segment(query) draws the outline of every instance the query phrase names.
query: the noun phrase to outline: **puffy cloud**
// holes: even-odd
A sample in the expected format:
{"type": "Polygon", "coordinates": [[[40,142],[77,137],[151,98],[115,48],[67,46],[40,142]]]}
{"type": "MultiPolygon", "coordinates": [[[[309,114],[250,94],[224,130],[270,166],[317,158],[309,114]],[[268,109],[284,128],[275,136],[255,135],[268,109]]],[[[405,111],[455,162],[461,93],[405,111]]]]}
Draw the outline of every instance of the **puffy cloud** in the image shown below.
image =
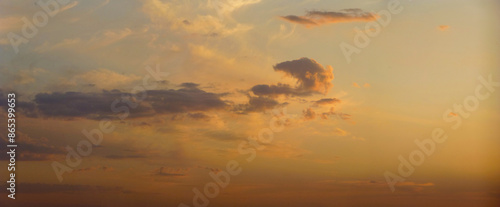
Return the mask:
{"type": "Polygon", "coordinates": [[[307,12],[305,16],[287,15],[289,16],[281,16],[281,18],[292,23],[299,24],[303,25],[307,27],[324,25],[325,24],[347,22],[366,21],[375,21],[378,17],[378,15],[369,12],[365,12],[360,9],[355,8],[353,9],[346,9],[338,11],[330,11],[332,12],[324,11],[317,11],[315,10],[307,12]]]}
{"type": "Polygon", "coordinates": [[[281,95],[290,96],[309,96],[316,93],[327,93],[332,86],[331,82],[334,78],[333,69],[330,65],[325,68],[314,60],[304,57],[296,60],[282,62],[277,64],[273,67],[275,71],[280,71],[297,80],[297,85],[293,87],[287,84],[283,84],[281,83],[269,85],[265,84],[254,85],[250,90],[257,96],[263,96],[275,98],[281,95]]]}
{"type": "Polygon", "coordinates": [[[245,6],[258,3],[262,1],[260,0],[246,0],[242,1],[226,0],[209,0],[207,4],[211,7],[212,7],[216,10],[220,17],[225,17],[230,15],[236,10],[245,6]]]}
{"type": "Polygon", "coordinates": [[[219,1],[208,2],[208,5],[204,5],[200,6],[198,2],[174,1],[169,1],[165,2],[158,0],[148,0],[143,2],[142,11],[149,16],[152,23],[152,27],[161,29],[165,28],[181,34],[224,37],[237,33],[245,32],[251,29],[251,26],[238,23],[227,24],[222,17],[230,17],[230,14],[235,10],[249,4],[258,3],[259,1],[237,3],[232,1],[226,3],[219,1]],[[210,15],[206,7],[213,7],[218,14],[219,15],[210,15]],[[201,13],[197,15],[188,15],[194,13],[201,13]],[[193,8],[197,8],[199,9],[193,12],[193,8]]]}
{"type": "Polygon", "coordinates": [[[333,70],[331,66],[324,67],[314,60],[304,57],[299,59],[280,63],[274,66],[274,70],[283,72],[288,75],[296,79],[298,85],[296,89],[300,92],[312,92],[327,93],[329,89],[332,85],[331,81],[334,79],[333,70]]]}

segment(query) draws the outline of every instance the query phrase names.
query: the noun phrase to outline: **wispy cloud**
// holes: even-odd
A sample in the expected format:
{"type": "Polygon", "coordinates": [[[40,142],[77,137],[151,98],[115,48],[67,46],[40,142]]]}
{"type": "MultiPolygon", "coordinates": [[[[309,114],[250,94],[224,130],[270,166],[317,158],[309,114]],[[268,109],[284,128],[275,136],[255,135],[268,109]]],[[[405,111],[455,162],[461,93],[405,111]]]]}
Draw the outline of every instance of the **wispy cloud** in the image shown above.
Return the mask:
{"type": "Polygon", "coordinates": [[[366,22],[371,21],[375,21],[379,16],[373,13],[367,12],[357,8],[352,9],[345,9],[338,11],[319,11],[315,10],[307,12],[304,16],[289,15],[279,17],[292,23],[299,24],[303,25],[307,27],[316,26],[320,26],[326,24],[362,21],[366,22]]]}

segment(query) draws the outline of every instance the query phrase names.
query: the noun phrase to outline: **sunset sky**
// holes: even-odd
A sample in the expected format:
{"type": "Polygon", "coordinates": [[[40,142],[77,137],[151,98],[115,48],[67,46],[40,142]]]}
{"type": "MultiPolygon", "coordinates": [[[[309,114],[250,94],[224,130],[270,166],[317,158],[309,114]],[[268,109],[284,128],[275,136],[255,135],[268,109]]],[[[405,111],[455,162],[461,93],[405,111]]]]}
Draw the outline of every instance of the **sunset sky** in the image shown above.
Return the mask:
{"type": "MultiPolygon", "coordinates": [[[[222,175],[227,172],[227,164],[235,161],[242,168],[214,198],[206,198],[208,206],[290,207],[319,206],[500,206],[500,84],[500,23],[500,2],[495,0],[355,0],[139,0],[131,1],[103,0],[59,2],[46,7],[52,0],[34,1],[0,1],[0,125],[7,126],[7,93],[16,92],[16,137],[17,143],[16,200],[9,199],[7,190],[0,191],[0,206],[180,206],[198,206],[192,201],[197,188],[203,193],[207,183],[215,182],[211,175],[222,175]],[[436,147],[408,177],[399,175],[400,156],[410,161],[412,152],[421,148],[414,141],[431,141],[435,128],[442,129],[448,138],[442,143],[433,142],[436,147]],[[69,167],[66,158],[70,148],[76,151],[81,141],[87,139],[82,131],[98,130],[104,119],[113,127],[79,164],[69,167]],[[47,19],[46,25],[34,26],[33,17],[42,13],[47,19]],[[387,182],[387,172],[405,178],[392,185],[387,182]],[[368,43],[362,47],[356,46],[360,34],[367,35],[368,43]],[[54,167],[62,165],[73,169],[58,176],[54,167]],[[273,140],[264,143],[258,136],[270,131],[273,140]],[[343,45],[349,45],[359,51],[346,55],[343,45]],[[273,120],[280,120],[280,130],[273,130],[273,120]],[[29,38],[26,22],[36,29],[29,38]],[[14,35],[26,41],[12,45],[14,35]],[[54,9],[58,10],[50,15],[43,8],[54,9]],[[380,10],[390,14],[389,18],[380,15],[380,10]]],[[[7,127],[0,127],[0,176],[5,185],[8,178],[7,127]]]]}

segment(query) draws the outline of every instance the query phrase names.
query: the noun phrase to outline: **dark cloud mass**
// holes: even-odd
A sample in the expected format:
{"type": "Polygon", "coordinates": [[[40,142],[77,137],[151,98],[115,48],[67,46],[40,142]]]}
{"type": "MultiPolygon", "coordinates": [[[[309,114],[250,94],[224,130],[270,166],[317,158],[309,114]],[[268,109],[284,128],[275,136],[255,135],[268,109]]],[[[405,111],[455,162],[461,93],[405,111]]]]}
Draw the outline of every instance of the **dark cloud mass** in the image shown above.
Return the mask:
{"type": "Polygon", "coordinates": [[[300,59],[279,63],[273,67],[275,71],[283,72],[287,75],[297,80],[297,85],[293,87],[287,84],[280,83],[268,85],[266,84],[261,84],[253,86],[250,90],[254,95],[275,98],[281,95],[288,96],[310,96],[314,94],[321,94],[327,93],[332,86],[331,82],[334,78],[333,69],[330,65],[325,68],[314,60],[304,57],[300,59]]]}
{"type": "MultiPolygon", "coordinates": [[[[17,150],[23,152],[18,155],[19,157],[18,159],[22,161],[42,161],[54,159],[56,157],[67,153],[66,150],[59,146],[55,146],[49,143],[47,139],[42,137],[38,137],[34,139],[21,132],[16,132],[16,142],[18,145],[17,150]]],[[[0,156],[0,160],[9,160],[10,158],[8,154],[2,153],[0,156]]],[[[7,140],[0,138],[0,145],[5,147],[8,143],[7,140]]]]}
{"type": "MultiPolygon", "coordinates": [[[[126,93],[116,90],[97,92],[64,92],[42,93],[36,94],[33,100],[28,102],[18,102],[19,111],[28,117],[59,118],[71,119],[82,118],[97,120],[104,118],[116,119],[121,118],[126,114],[130,118],[150,117],[155,115],[168,114],[173,116],[172,120],[182,119],[186,117],[191,119],[208,121],[211,117],[204,112],[219,110],[226,110],[243,114],[251,112],[262,112],[280,106],[287,105],[276,100],[280,96],[310,96],[316,94],[325,94],[332,86],[331,82],[334,78],[332,66],[324,67],[313,59],[304,57],[299,59],[279,63],[273,66],[273,70],[281,72],[296,80],[296,85],[292,85],[280,83],[272,84],[261,84],[253,86],[250,90],[253,94],[248,94],[249,99],[247,104],[234,104],[221,98],[228,93],[219,94],[208,92],[201,89],[199,84],[189,82],[180,84],[178,89],[151,90],[140,92],[136,94],[126,93]]],[[[320,104],[338,100],[328,100],[324,99],[315,104],[320,104]]],[[[4,93],[0,89],[0,96],[5,97],[4,93]]]]}
{"type": "Polygon", "coordinates": [[[339,99],[335,98],[323,98],[325,99],[321,99],[317,101],[315,101],[313,102],[313,106],[328,105],[332,105],[342,102],[339,99]]]}
{"type": "Polygon", "coordinates": [[[262,97],[258,96],[260,97],[249,97],[249,101],[248,104],[241,104],[234,107],[234,111],[238,113],[243,114],[250,112],[259,112],[269,110],[279,106],[283,106],[287,104],[288,103],[280,103],[277,101],[271,98],[266,97],[262,97]]]}
{"type": "Polygon", "coordinates": [[[152,90],[137,94],[124,93],[117,90],[109,91],[105,91],[98,93],[71,92],[61,93],[43,93],[37,94],[32,102],[25,102],[18,106],[25,115],[33,117],[39,116],[46,117],[73,118],[82,118],[95,119],[108,117],[113,118],[123,112],[117,109],[126,105],[130,110],[130,118],[152,116],[160,114],[172,114],[193,112],[191,118],[206,118],[197,113],[206,111],[223,109],[229,105],[221,98],[221,94],[212,93],[199,89],[197,84],[191,83],[183,83],[180,89],[156,90],[152,90]],[[145,97],[143,101],[137,101],[143,97],[145,97]]]}
{"type": "Polygon", "coordinates": [[[331,81],[334,79],[333,68],[329,66],[325,68],[317,62],[315,60],[304,57],[299,59],[280,63],[274,66],[274,70],[283,72],[288,75],[296,79],[298,85],[296,90],[300,91],[326,93],[332,85],[331,81]]]}
{"type": "Polygon", "coordinates": [[[281,16],[281,18],[287,21],[294,23],[303,25],[307,27],[316,26],[333,23],[347,22],[366,21],[375,21],[378,17],[378,15],[368,12],[364,12],[363,10],[356,8],[351,9],[346,9],[338,11],[330,11],[332,12],[324,11],[317,11],[315,10],[307,12],[305,16],[299,16],[293,15],[281,16]]]}
{"type": "Polygon", "coordinates": [[[288,95],[299,96],[307,96],[311,95],[311,92],[307,91],[301,91],[294,88],[287,84],[283,84],[279,83],[275,85],[265,85],[267,84],[255,85],[255,86],[251,88],[251,90],[255,95],[260,96],[278,97],[279,95],[283,95],[290,96],[288,95]]]}
{"type": "Polygon", "coordinates": [[[146,102],[150,103],[154,110],[158,113],[181,113],[195,111],[207,111],[215,109],[224,109],[227,105],[225,101],[221,100],[222,95],[218,94],[210,93],[197,88],[198,87],[190,87],[176,90],[162,90],[148,91],[148,98],[146,98],[146,102]]]}

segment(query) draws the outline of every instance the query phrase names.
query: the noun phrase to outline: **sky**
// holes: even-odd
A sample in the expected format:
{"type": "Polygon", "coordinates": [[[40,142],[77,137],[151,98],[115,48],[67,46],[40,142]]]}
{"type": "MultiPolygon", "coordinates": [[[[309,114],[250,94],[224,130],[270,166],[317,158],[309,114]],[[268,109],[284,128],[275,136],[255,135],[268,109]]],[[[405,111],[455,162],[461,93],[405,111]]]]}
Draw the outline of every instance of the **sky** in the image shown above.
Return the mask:
{"type": "MultiPolygon", "coordinates": [[[[494,0],[359,0],[353,1],[327,0],[136,0],[128,1],[106,0],[78,1],[70,0],[0,1],[0,121],[7,126],[7,97],[11,92],[16,94],[16,200],[9,198],[9,190],[0,191],[0,206],[260,206],[500,206],[500,201],[500,130],[497,125],[500,120],[500,45],[499,2],[494,0]]],[[[0,176],[3,182],[9,180],[7,145],[7,127],[0,127],[1,164],[0,176]]]]}

